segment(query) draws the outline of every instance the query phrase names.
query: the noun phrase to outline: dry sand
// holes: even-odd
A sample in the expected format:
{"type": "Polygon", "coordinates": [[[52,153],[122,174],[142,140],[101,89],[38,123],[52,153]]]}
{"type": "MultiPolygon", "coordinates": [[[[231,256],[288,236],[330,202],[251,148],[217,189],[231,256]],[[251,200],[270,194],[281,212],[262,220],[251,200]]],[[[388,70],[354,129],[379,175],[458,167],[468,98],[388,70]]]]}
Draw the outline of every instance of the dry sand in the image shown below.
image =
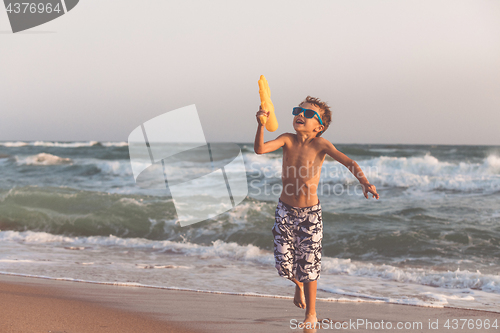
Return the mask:
{"type": "MultiPolygon", "coordinates": [[[[302,332],[302,329],[291,329],[304,317],[304,310],[295,307],[290,299],[230,295],[136,287],[129,287],[43,279],[0,274],[0,333],[17,332],[28,333],[32,332],[75,333],[114,332],[118,333],[135,332],[147,333],[154,332],[271,332],[302,332]]],[[[490,323],[500,318],[498,313],[446,308],[430,308],[404,305],[318,301],[317,306],[319,317],[346,321],[350,328],[342,331],[386,332],[395,331],[418,332],[494,332],[500,329],[469,329],[466,324],[464,330],[443,328],[447,319],[473,319],[475,324],[488,318],[490,323]],[[396,329],[398,322],[408,325],[414,322],[422,322],[422,328],[403,330],[396,329]],[[434,323],[438,320],[438,329],[429,329],[429,321],[434,323]],[[382,321],[385,328],[391,323],[392,329],[381,329],[382,321]],[[361,323],[360,319],[365,321],[358,326],[349,323],[361,323]],[[373,326],[366,326],[367,321],[371,322],[373,326]]],[[[339,331],[334,324],[323,324],[324,328],[317,332],[330,332],[339,331]]]]}

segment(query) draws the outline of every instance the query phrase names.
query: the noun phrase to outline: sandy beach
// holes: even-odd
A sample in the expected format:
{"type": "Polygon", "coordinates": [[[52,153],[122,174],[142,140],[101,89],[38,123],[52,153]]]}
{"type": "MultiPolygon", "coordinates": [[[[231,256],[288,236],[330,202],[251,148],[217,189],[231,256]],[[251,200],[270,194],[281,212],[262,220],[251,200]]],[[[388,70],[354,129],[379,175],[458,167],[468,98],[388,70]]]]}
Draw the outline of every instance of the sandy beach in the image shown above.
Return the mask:
{"type": "MultiPolygon", "coordinates": [[[[303,311],[295,307],[290,299],[230,295],[136,287],[129,287],[25,277],[10,275],[0,275],[0,332],[68,332],[219,332],[302,332],[296,326],[303,318],[303,311]]],[[[343,330],[379,331],[390,331],[386,325],[391,325],[393,330],[407,326],[406,331],[423,332],[449,331],[443,326],[448,319],[473,319],[474,325],[487,320],[491,323],[500,317],[498,313],[448,308],[431,308],[405,305],[319,301],[317,305],[319,317],[345,321],[351,326],[343,330]],[[429,322],[438,324],[438,329],[429,329],[429,322]]],[[[329,331],[342,330],[339,326],[325,321],[320,331],[329,331]]],[[[466,324],[463,330],[459,320],[459,327],[451,331],[470,331],[466,324]]],[[[497,329],[478,329],[476,325],[473,332],[490,331],[497,329]]]]}

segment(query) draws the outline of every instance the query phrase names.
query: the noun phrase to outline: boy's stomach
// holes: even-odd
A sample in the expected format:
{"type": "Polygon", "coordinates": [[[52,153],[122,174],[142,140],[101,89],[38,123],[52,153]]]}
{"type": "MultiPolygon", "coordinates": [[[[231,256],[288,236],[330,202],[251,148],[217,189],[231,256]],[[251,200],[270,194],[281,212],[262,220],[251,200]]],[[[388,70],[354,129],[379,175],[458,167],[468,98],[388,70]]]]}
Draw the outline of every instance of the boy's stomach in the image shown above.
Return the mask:
{"type": "Polygon", "coordinates": [[[291,206],[296,207],[308,207],[313,206],[319,203],[317,192],[318,182],[314,180],[306,182],[301,181],[298,179],[282,179],[283,187],[280,198],[283,202],[291,206]]]}

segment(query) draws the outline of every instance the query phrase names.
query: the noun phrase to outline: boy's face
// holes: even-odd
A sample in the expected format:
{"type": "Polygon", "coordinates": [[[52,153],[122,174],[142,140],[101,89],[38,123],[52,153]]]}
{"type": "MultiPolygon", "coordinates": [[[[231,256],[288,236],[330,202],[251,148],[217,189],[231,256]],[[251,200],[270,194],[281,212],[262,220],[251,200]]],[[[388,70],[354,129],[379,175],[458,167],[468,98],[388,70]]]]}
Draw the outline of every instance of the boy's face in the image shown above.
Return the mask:
{"type": "MultiPolygon", "coordinates": [[[[324,128],[320,123],[316,115],[312,118],[307,118],[304,116],[304,112],[303,112],[293,118],[293,126],[296,132],[311,133],[317,133],[324,129],[324,128]]],[[[299,106],[305,109],[309,109],[313,110],[317,112],[319,116],[322,116],[323,111],[320,108],[313,104],[307,103],[303,103],[299,105],[299,106]]]]}

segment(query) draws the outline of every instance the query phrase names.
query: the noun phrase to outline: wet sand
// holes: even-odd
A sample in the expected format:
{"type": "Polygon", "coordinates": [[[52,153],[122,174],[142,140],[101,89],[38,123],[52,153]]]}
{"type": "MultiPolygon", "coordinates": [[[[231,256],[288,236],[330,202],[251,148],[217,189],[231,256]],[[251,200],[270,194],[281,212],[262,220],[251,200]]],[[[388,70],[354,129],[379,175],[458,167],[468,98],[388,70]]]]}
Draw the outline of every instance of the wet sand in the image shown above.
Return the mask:
{"type": "MultiPolygon", "coordinates": [[[[303,319],[304,311],[294,306],[291,299],[231,295],[137,287],[108,285],[43,279],[0,274],[0,332],[50,332],[54,333],[125,332],[232,332],[302,332],[296,325],[303,319]]],[[[403,331],[418,332],[464,331],[473,332],[492,332],[498,329],[471,329],[466,326],[461,330],[461,318],[474,320],[474,325],[487,319],[491,323],[500,317],[499,313],[448,308],[432,308],[407,305],[318,301],[317,306],[319,317],[346,321],[344,331],[367,331],[387,332],[397,330],[398,322],[411,328],[403,331]],[[447,319],[459,319],[459,329],[446,329],[444,325],[447,319]],[[429,329],[429,323],[438,323],[438,329],[429,329]],[[387,328],[389,322],[393,329],[387,328]]],[[[341,330],[338,324],[324,321],[319,331],[330,332],[341,330]]]]}

